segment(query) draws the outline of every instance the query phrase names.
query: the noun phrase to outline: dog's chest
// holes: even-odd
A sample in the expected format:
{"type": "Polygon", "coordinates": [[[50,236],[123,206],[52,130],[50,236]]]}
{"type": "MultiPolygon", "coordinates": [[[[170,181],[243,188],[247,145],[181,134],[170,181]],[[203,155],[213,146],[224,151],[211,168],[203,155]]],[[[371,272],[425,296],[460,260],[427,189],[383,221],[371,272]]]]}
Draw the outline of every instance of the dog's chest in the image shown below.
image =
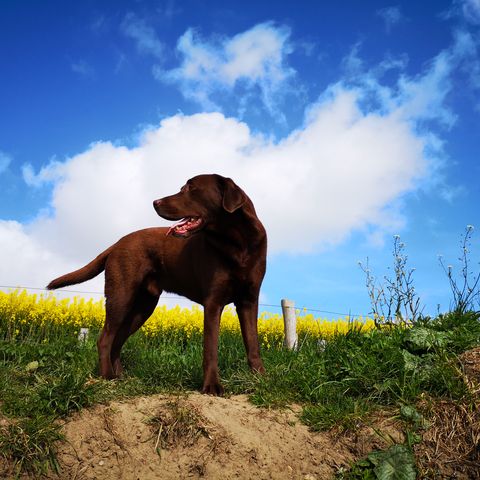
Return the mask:
{"type": "Polygon", "coordinates": [[[236,283],[247,286],[250,284],[256,287],[263,276],[263,273],[258,270],[262,270],[262,263],[260,258],[253,256],[250,252],[246,252],[241,255],[239,255],[235,267],[230,271],[236,283]]]}

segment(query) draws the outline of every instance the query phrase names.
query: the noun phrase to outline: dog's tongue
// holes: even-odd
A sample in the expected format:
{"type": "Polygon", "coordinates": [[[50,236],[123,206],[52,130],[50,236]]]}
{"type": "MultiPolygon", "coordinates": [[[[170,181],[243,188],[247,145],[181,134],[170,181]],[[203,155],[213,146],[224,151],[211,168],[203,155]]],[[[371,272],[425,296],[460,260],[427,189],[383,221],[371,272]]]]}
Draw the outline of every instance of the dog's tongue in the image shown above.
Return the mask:
{"type": "Polygon", "coordinates": [[[184,227],[188,222],[190,220],[189,218],[185,218],[175,223],[177,224],[172,225],[167,232],[167,236],[172,234],[176,232],[178,228],[184,227]]]}
{"type": "Polygon", "coordinates": [[[200,219],[193,217],[189,217],[181,220],[169,228],[166,235],[174,234],[175,233],[179,235],[183,235],[187,233],[190,229],[195,227],[199,225],[200,219]]]}

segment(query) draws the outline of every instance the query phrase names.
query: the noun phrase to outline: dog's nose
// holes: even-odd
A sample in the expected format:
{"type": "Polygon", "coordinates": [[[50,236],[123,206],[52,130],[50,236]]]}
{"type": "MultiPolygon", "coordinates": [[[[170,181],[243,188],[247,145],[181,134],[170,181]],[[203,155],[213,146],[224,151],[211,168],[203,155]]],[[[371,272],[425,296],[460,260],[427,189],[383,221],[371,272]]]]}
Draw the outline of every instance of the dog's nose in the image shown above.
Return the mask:
{"type": "Polygon", "coordinates": [[[156,209],[162,202],[162,200],[160,199],[156,199],[158,200],[154,200],[153,203],[153,207],[156,209]]]}

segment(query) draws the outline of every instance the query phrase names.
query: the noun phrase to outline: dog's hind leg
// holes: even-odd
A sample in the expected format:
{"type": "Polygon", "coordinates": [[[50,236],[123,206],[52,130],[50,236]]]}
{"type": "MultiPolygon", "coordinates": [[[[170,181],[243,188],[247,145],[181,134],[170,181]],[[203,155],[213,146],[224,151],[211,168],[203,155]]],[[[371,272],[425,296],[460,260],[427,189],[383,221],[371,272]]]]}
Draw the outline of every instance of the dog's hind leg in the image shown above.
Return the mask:
{"type": "Polygon", "coordinates": [[[153,294],[147,291],[142,291],[137,293],[137,294],[127,319],[122,324],[114,337],[110,355],[113,372],[118,378],[123,372],[123,368],[120,359],[120,352],[127,338],[138,330],[152,314],[158,302],[158,299],[161,292],[153,294]]]}
{"type": "Polygon", "coordinates": [[[119,273],[118,262],[105,271],[105,290],[106,302],[105,307],[106,315],[104,325],[97,342],[97,346],[99,358],[99,372],[101,376],[107,379],[111,379],[117,377],[113,367],[111,357],[112,347],[115,339],[119,332],[123,329],[125,324],[130,325],[130,317],[135,298],[135,284],[133,280],[130,276],[123,276],[119,273]]]}
{"type": "Polygon", "coordinates": [[[235,304],[240,323],[241,330],[247,355],[248,363],[251,369],[252,370],[261,373],[265,371],[260,355],[257,323],[258,313],[258,301],[237,301],[235,304]]]}
{"type": "Polygon", "coordinates": [[[97,344],[99,359],[99,372],[102,377],[108,379],[117,378],[112,364],[111,357],[111,353],[114,340],[118,333],[123,327],[125,323],[129,324],[129,317],[133,300],[128,296],[119,295],[118,292],[114,295],[106,295],[106,314],[105,323],[98,339],[97,344]]]}

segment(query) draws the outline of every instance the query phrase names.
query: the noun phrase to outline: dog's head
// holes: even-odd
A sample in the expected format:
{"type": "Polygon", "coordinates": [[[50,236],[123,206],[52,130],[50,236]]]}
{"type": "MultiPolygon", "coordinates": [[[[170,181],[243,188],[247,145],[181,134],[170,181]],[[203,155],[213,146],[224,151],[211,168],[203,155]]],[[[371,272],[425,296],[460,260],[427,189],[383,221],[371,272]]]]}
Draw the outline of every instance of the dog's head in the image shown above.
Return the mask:
{"type": "Polygon", "coordinates": [[[170,228],[167,234],[172,234],[176,236],[187,237],[208,227],[213,228],[218,222],[220,218],[237,211],[247,202],[248,198],[244,192],[230,178],[226,178],[216,174],[209,174],[194,177],[188,180],[179,193],[153,201],[154,208],[158,215],[168,220],[179,222],[170,228]]]}

